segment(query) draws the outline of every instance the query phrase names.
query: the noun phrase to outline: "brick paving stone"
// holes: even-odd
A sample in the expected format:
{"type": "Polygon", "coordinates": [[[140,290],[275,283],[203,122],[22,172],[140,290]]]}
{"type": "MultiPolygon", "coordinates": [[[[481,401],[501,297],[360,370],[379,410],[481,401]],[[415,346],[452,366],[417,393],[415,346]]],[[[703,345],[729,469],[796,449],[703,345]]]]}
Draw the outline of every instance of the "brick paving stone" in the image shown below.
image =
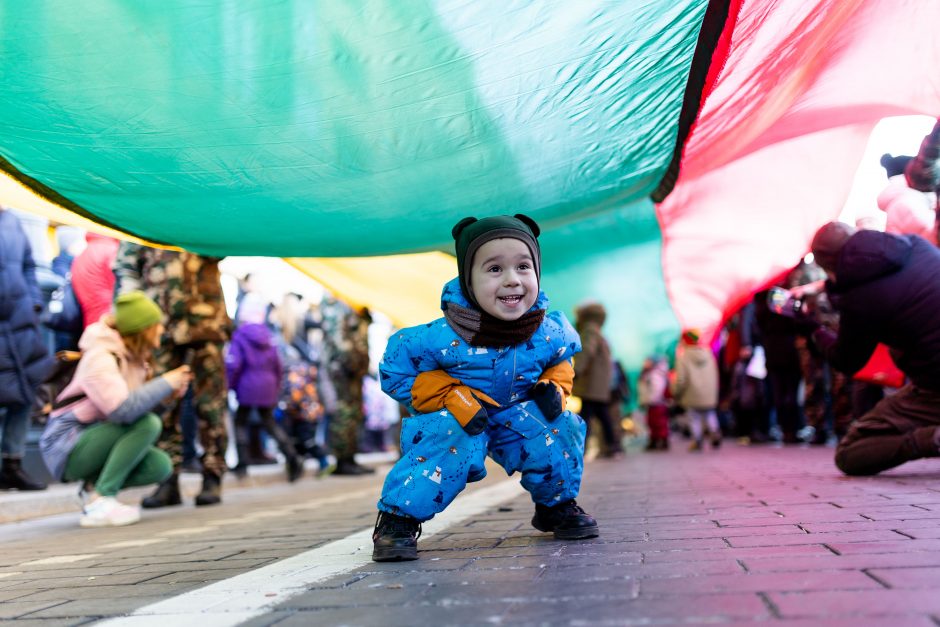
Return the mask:
{"type": "Polygon", "coordinates": [[[904,539],[896,541],[853,542],[847,543],[833,542],[829,544],[832,550],[843,555],[871,553],[897,553],[940,552],[940,540],[930,539],[923,540],[917,539],[904,539]]]}
{"type": "Polygon", "coordinates": [[[651,526],[648,535],[650,540],[671,540],[713,538],[731,538],[751,535],[758,533],[765,537],[795,534],[805,535],[806,531],[799,527],[794,523],[786,525],[777,525],[758,527],[737,528],[731,527],[715,527],[704,529],[679,530],[673,529],[661,529],[651,526]]]}
{"type": "Polygon", "coordinates": [[[781,547],[777,546],[763,546],[747,548],[728,548],[706,551],[683,551],[679,550],[664,552],[657,552],[644,554],[644,559],[646,563],[665,562],[687,562],[728,559],[744,559],[756,557],[784,557],[803,554],[816,555],[833,555],[832,551],[821,544],[806,544],[781,547]]]}
{"type": "Polygon", "coordinates": [[[883,530],[868,530],[816,533],[808,533],[768,536],[770,535],[760,535],[737,537],[730,537],[727,541],[731,547],[738,548],[766,546],[784,546],[808,544],[856,543],[886,541],[890,542],[904,537],[894,531],[881,529],[883,530]]]}
{"type": "Polygon", "coordinates": [[[915,567],[883,569],[870,569],[870,574],[891,588],[929,588],[935,591],[940,587],[940,566],[934,567],[915,567]]]}
{"type": "Polygon", "coordinates": [[[857,570],[877,568],[895,568],[929,566],[940,566],[940,552],[873,553],[848,555],[837,555],[833,554],[805,556],[784,556],[769,558],[745,558],[740,562],[748,571],[757,573],[817,570],[842,570],[846,569],[857,570]]]}
{"type": "Polygon", "coordinates": [[[931,519],[903,521],[890,520],[886,521],[880,521],[864,519],[850,522],[824,522],[802,523],[801,527],[810,533],[833,532],[884,529],[908,532],[904,530],[919,531],[936,529],[940,524],[940,519],[931,519]]]}
{"type": "Polygon", "coordinates": [[[931,591],[904,589],[861,591],[829,591],[823,592],[809,591],[798,593],[773,593],[768,596],[784,617],[821,617],[853,615],[857,616],[876,615],[913,614],[917,613],[934,614],[940,613],[940,597],[931,591]]]}
{"type": "Polygon", "coordinates": [[[861,572],[851,571],[849,572],[834,572],[767,573],[757,574],[741,572],[733,575],[714,575],[699,577],[689,577],[676,580],[670,579],[656,579],[641,583],[642,593],[659,594],[677,594],[751,592],[767,592],[817,590],[858,590],[883,588],[876,581],[861,572]]]}
{"type": "Polygon", "coordinates": [[[39,600],[23,600],[19,601],[10,601],[0,604],[0,618],[9,619],[13,619],[28,615],[31,613],[46,609],[65,602],[61,600],[53,600],[49,601],[39,600]]]}

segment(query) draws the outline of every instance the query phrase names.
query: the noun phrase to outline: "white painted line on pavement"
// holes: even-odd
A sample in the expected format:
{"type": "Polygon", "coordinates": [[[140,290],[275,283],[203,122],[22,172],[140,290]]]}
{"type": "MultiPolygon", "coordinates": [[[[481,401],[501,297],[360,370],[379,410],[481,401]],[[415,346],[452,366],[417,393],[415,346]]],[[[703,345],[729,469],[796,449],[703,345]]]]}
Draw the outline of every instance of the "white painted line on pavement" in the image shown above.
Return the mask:
{"type": "Polygon", "coordinates": [[[99,552],[92,554],[83,554],[63,555],[35,560],[18,564],[20,566],[30,566],[45,565],[66,564],[81,561],[100,556],[99,552]]]}
{"type": "MultiPolygon", "coordinates": [[[[231,627],[264,614],[275,606],[307,590],[311,585],[323,580],[361,567],[371,562],[371,527],[282,561],[140,608],[128,616],[96,623],[104,627],[163,627],[168,624],[178,627],[231,627]]],[[[526,494],[517,480],[506,480],[496,485],[462,495],[443,513],[423,525],[422,539],[427,538],[463,521],[478,515],[508,500],[526,494]]],[[[328,500],[335,501],[350,499],[350,494],[328,500]]]]}

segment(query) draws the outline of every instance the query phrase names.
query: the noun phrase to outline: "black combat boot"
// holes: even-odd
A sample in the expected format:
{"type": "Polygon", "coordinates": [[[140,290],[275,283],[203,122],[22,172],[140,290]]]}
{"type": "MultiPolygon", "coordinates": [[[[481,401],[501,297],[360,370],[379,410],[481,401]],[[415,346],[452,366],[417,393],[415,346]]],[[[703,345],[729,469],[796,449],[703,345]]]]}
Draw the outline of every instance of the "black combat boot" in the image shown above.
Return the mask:
{"type": "Polygon", "coordinates": [[[405,516],[399,516],[381,511],[378,514],[373,537],[374,545],[373,560],[378,562],[387,561],[413,560],[417,559],[417,540],[421,534],[421,525],[416,519],[405,516]]]}
{"type": "Polygon", "coordinates": [[[195,497],[195,505],[200,506],[212,505],[221,503],[221,477],[209,471],[204,471],[203,476],[203,483],[201,492],[195,497]]]}
{"type": "Polygon", "coordinates": [[[375,470],[372,468],[360,465],[351,457],[338,459],[335,469],[333,472],[334,475],[349,476],[358,476],[368,474],[374,474],[375,470]]]}
{"type": "Polygon", "coordinates": [[[45,483],[32,479],[22,468],[21,459],[17,458],[9,458],[5,457],[2,461],[2,466],[0,466],[0,490],[7,490],[14,489],[22,491],[34,491],[45,490],[47,487],[45,483]]]}
{"type": "Polygon", "coordinates": [[[298,480],[302,476],[304,469],[304,456],[296,455],[291,456],[289,455],[286,460],[285,467],[286,465],[287,478],[288,482],[292,483],[298,480]]]}
{"type": "Polygon", "coordinates": [[[553,532],[556,539],[574,540],[591,538],[599,535],[598,526],[595,519],[589,515],[572,499],[555,506],[549,507],[536,503],[536,511],[531,524],[538,530],[544,532],[553,532]]]}
{"type": "Polygon", "coordinates": [[[177,474],[173,473],[170,477],[163,481],[157,488],[154,493],[142,500],[141,504],[141,508],[152,509],[182,504],[177,474]]]}

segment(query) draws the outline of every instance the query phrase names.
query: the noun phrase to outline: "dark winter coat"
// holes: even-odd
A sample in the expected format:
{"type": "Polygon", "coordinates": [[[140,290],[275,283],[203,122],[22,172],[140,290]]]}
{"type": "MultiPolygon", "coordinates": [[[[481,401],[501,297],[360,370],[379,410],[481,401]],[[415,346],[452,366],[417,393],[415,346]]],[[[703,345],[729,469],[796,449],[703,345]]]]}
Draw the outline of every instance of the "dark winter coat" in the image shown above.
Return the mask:
{"type": "Polygon", "coordinates": [[[277,403],[281,387],[282,365],[277,349],[272,331],[263,324],[244,324],[235,329],[226,358],[226,366],[230,389],[235,390],[239,405],[261,407],[274,407],[277,403]]]}
{"type": "Polygon", "coordinates": [[[848,240],[840,253],[835,270],[836,282],[826,284],[832,303],[841,314],[839,333],[836,339],[817,332],[814,336],[834,367],[848,374],[855,373],[865,365],[878,343],[887,344],[898,367],[919,387],[940,392],[940,275],[940,249],[918,236],[902,236],[872,231],[859,231],[848,240]]]}
{"type": "Polygon", "coordinates": [[[7,211],[0,209],[0,405],[23,403],[32,403],[36,388],[46,375],[51,365],[51,358],[47,353],[39,327],[37,309],[43,304],[35,275],[35,265],[27,237],[16,217],[7,211]]]}

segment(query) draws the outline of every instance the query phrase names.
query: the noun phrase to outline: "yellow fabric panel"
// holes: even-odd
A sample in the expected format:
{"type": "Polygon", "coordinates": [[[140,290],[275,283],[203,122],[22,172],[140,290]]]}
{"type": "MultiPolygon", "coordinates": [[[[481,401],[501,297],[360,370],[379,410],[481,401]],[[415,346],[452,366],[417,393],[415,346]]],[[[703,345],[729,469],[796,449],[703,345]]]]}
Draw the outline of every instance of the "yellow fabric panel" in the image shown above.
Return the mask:
{"type": "Polygon", "coordinates": [[[456,257],[439,252],[425,253],[377,257],[343,258],[285,258],[287,262],[313,278],[340,299],[354,306],[368,306],[384,313],[399,327],[413,326],[441,317],[440,296],[444,283],[457,276],[456,257]]]}
{"type": "MultiPolygon", "coordinates": [[[[21,210],[47,218],[50,222],[78,227],[86,230],[124,240],[155,246],[156,245],[121,232],[101,225],[91,220],[74,213],[46,199],[24,186],[4,172],[0,171],[0,206],[21,210]]],[[[162,248],[166,246],[157,246],[162,248]]]]}

